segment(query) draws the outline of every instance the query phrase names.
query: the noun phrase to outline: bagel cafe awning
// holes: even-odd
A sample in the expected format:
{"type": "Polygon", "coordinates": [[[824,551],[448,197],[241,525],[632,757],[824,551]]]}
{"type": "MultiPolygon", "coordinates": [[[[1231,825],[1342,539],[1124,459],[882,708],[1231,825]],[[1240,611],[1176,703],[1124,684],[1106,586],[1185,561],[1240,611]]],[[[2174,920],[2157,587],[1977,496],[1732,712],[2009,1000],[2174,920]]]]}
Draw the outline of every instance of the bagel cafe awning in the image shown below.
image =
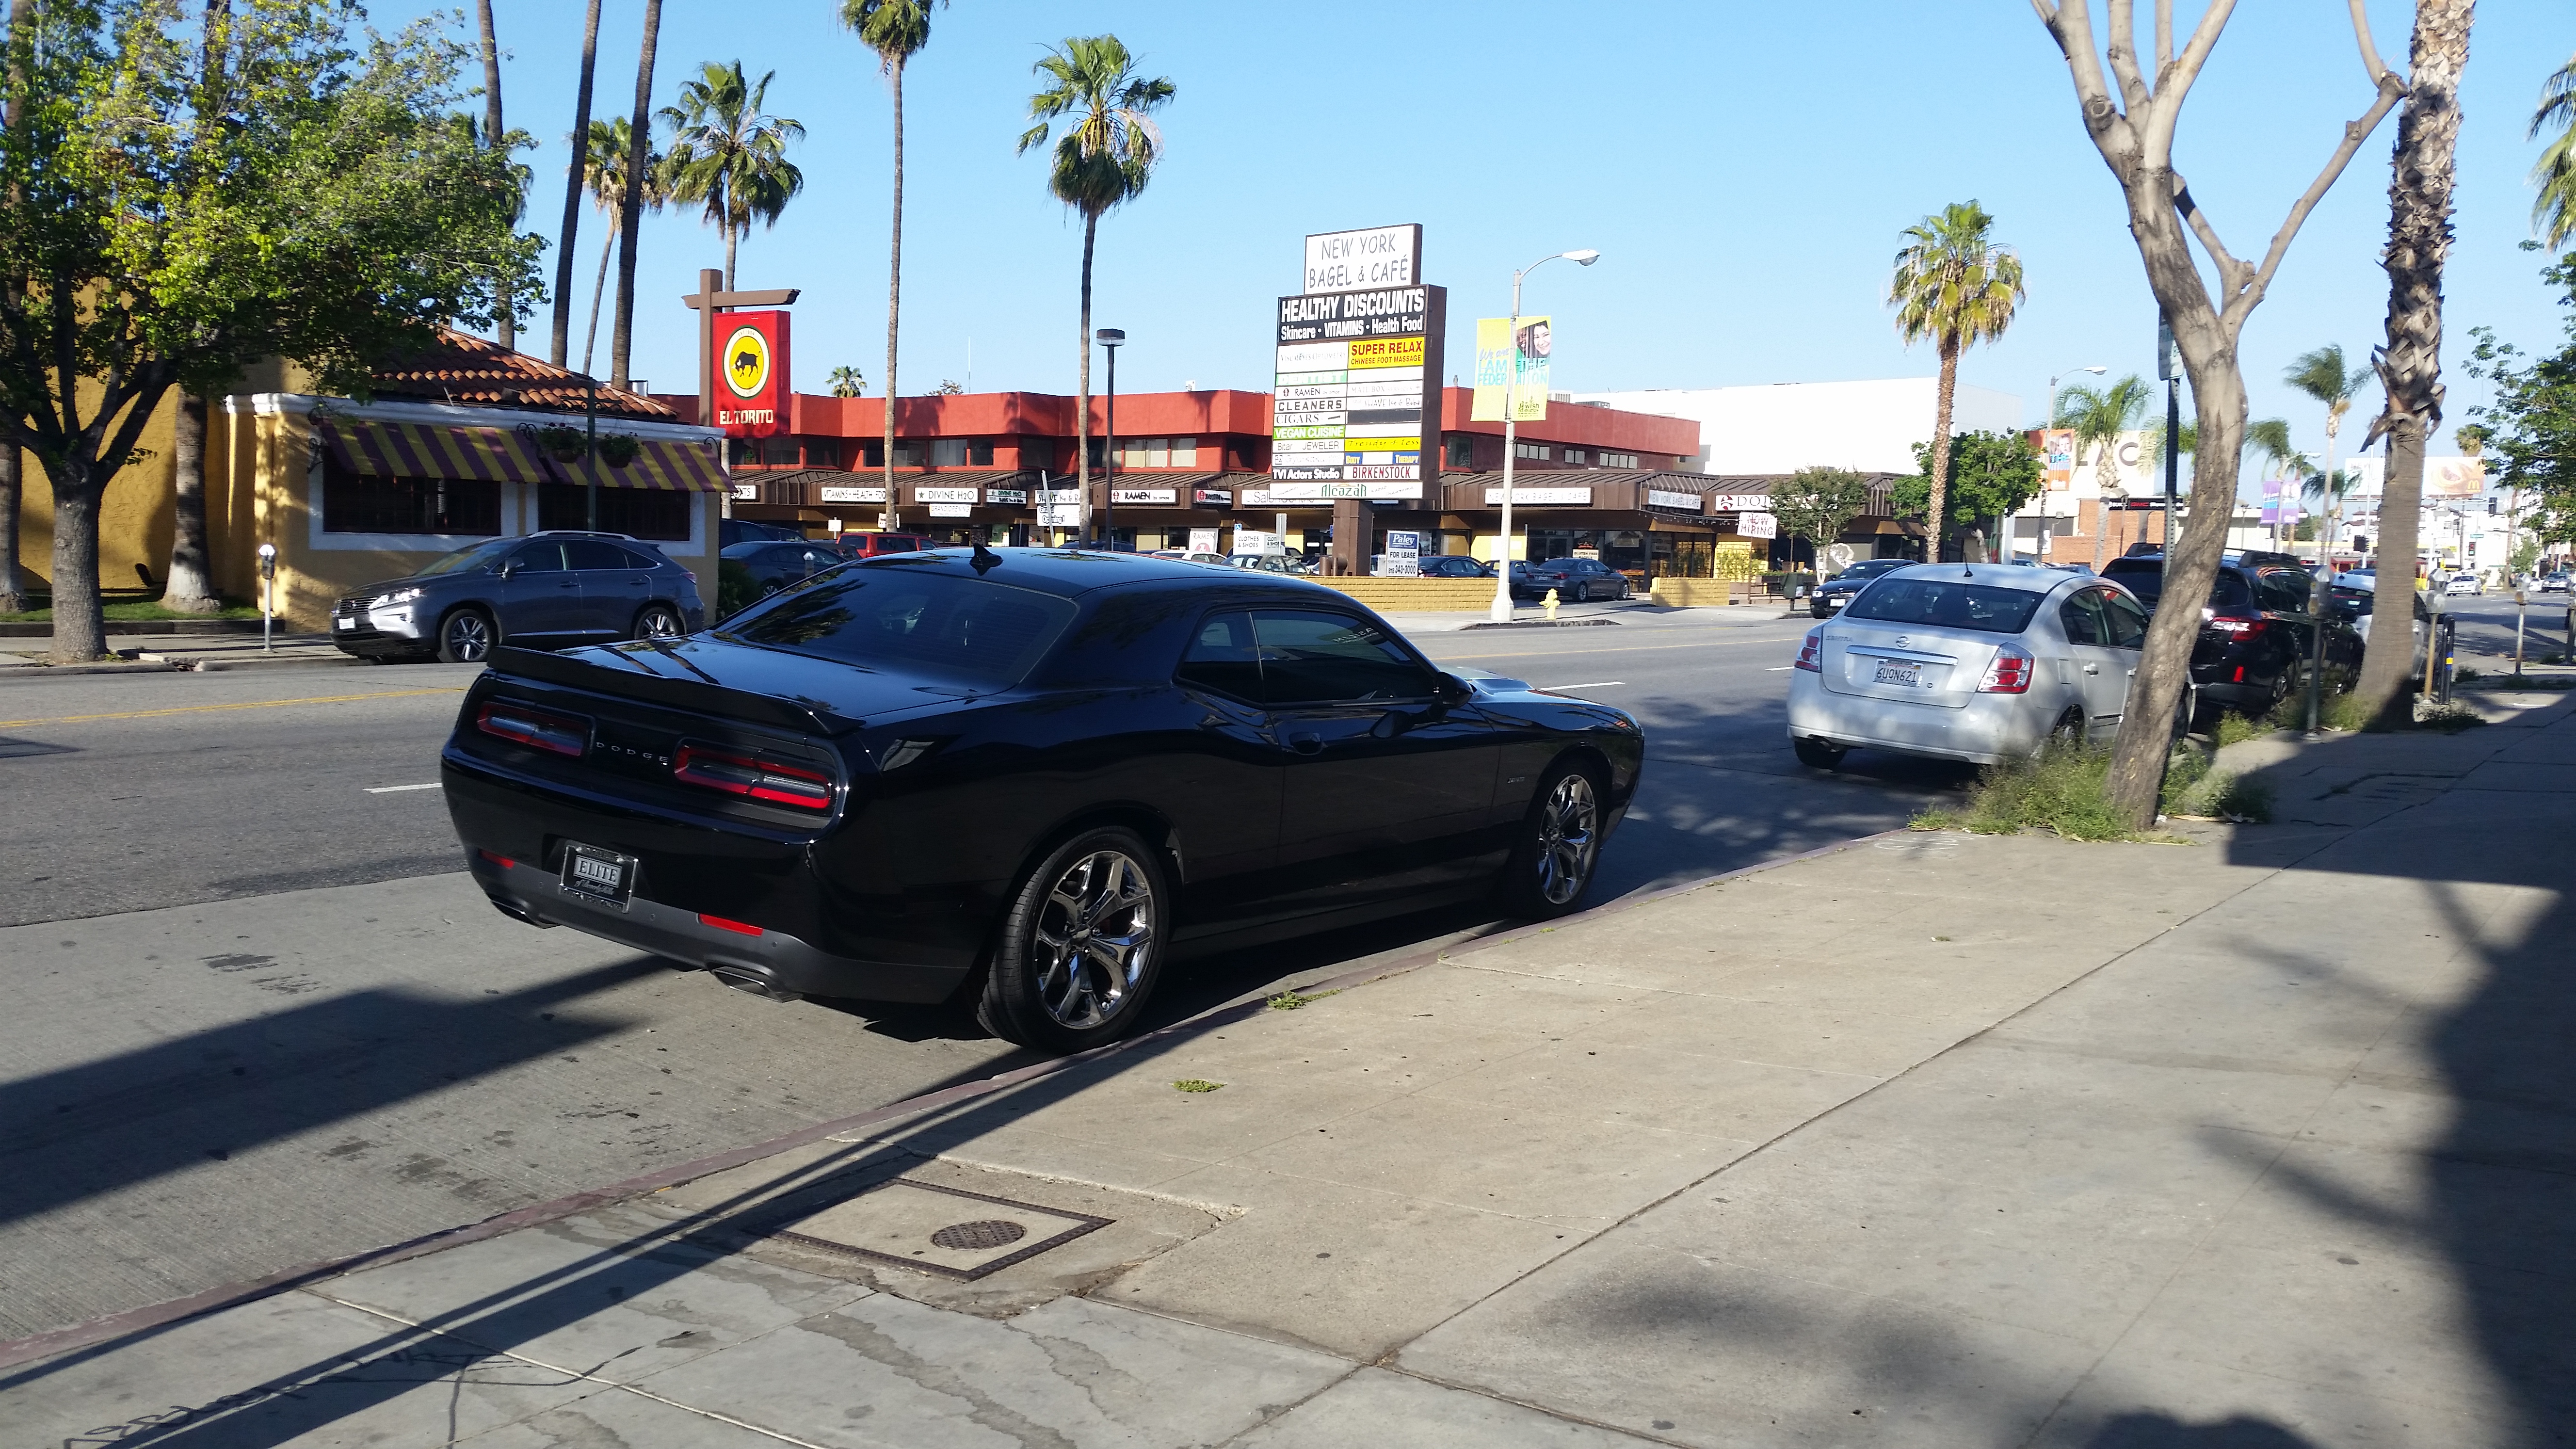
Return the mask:
{"type": "MultiPolygon", "coordinates": [[[[530,484],[582,483],[588,481],[578,457],[569,463],[550,455],[534,426],[499,427],[334,418],[320,429],[333,462],[361,476],[484,480],[530,484]]],[[[600,486],[700,492],[724,492],[726,480],[711,443],[635,437],[612,431],[601,436],[631,439],[636,451],[621,467],[602,457],[595,471],[600,486]]]]}

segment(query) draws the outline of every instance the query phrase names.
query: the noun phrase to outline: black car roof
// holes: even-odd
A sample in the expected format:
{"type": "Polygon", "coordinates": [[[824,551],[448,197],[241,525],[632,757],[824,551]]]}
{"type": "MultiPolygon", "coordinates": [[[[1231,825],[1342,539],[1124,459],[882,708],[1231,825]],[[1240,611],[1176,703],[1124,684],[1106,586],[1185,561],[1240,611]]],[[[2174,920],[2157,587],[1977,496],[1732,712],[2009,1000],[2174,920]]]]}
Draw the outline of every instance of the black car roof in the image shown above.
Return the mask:
{"type": "Polygon", "coordinates": [[[1287,598],[1310,601],[1322,598],[1349,602],[1348,594],[1289,575],[1134,554],[1067,548],[1015,547],[983,551],[979,569],[977,552],[963,546],[867,557],[848,566],[855,571],[884,568],[926,569],[958,577],[981,577],[1071,599],[1100,588],[1129,584],[1184,583],[1275,593],[1287,598]]]}

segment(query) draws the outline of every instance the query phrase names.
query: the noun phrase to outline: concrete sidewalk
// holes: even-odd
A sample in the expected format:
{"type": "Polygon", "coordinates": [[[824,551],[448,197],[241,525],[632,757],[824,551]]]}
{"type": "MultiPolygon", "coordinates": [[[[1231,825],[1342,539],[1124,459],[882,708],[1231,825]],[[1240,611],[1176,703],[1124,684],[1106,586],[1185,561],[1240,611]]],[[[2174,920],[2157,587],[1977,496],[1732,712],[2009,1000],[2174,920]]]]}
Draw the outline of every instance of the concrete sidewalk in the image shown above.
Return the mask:
{"type": "Polygon", "coordinates": [[[2561,843],[2576,797],[2576,724],[2561,700],[2458,735],[2258,741],[2233,751],[2274,785],[2278,822],[2148,846],[1927,833],[1886,837],[1525,932],[1302,1000],[1242,1004],[1091,1059],[995,1081],[500,1223],[439,1250],[396,1253],[197,1317],[0,1351],[0,1413],[21,1443],[316,1444],[1554,1446],[1779,1444],[2217,1446],[2550,1444],[2576,1430],[2576,1348],[2563,1327],[2572,1255],[2570,865],[2561,843]]]}

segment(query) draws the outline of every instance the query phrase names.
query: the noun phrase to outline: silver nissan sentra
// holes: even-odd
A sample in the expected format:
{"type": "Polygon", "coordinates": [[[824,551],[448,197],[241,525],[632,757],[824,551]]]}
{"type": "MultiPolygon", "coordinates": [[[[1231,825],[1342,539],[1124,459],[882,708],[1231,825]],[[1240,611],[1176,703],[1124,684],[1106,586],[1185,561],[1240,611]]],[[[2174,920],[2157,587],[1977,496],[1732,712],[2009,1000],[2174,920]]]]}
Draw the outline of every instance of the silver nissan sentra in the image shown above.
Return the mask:
{"type": "Polygon", "coordinates": [[[1877,577],[1838,615],[1806,635],[1789,684],[1788,735],[1802,764],[1832,769],[1851,748],[1873,748],[1983,764],[2036,753],[2050,740],[2105,739],[2119,727],[2148,626],[2148,613],[2124,587],[2102,578],[2025,566],[1945,563],[1908,566],[1877,577]]]}

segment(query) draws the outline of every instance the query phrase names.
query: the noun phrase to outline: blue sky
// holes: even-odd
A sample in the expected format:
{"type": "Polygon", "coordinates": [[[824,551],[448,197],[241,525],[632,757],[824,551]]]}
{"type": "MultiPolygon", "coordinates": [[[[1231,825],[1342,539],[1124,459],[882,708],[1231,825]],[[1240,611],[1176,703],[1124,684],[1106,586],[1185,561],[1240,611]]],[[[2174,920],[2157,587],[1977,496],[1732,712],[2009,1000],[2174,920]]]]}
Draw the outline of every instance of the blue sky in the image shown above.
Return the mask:
{"type": "MultiPolygon", "coordinates": [[[[1425,277],[1451,291],[1451,370],[1465,369],[1475,316],[1504,311],[1511,269],[1556,249],[1599,248],[1597,267],[1552,266],[1533,277],[1526,308],[1555,314],[1559,389],[1706,386],[1929,374],[1935,359],[1898,343],[1882,293],[1900,229],[1952,200],[1978,199],[2026,261],[2030,294],[2006,339],[1965,359],[1963,381],[2020,394],[2036,422],[2049,374],[2096,363],[2153,376],[2154,311],[2114,183],[2082,134],[2065,67],[2023,0],[1884,0],[1856,5],[1407,3],[1344,6],[958,0],[910,71],[902,392],[970,378],[975,389],[1073,390],[1080,227],[1044,192],[1042,159],[1013,155],[1042,46],[1070,34],[1115,32],[1179,90],[1163,119],[1170,152],[1148,192],[1101,225],[1095,323],[1126,328],[1121,388],[1266,387],[1269,304],[1294,288],[1303,234],[1416,219],[1425,225],[1425,277]]],[[[817,392],[832,365],[854,362],[881,388],[890,164],[888,88],[829,0],[665,5],[656,103],[709,59],[773,71],[771,109],[803,121],[806,190],[776,227],[744,242],[740,286],[797,286],[795,383],[817,392]]],[[[2184,114],[2177,159],[2232,250],[2257,255],[2369,92],[2339,3],[2242,6],[2184,114]]],[[[2531,346],[2554,340],[2560,320],[2527,252],[2528,113],[2544,76],[2576,46],[2569,6],[2482,6],[2464,86],[2457,229],[2447,288],[2449,420],[2462,421],[2480,386],[2457,369],[2473,324],[2531,346]]],[[[2382,334],[2389,118],[2308,221],[2243,342],[2254,416],[2287,416],[2303,448],[2322,445],[2318,409],[2276,383],[2293,355],[2330,340],[2360,358],[2382,334]]],[[[541,137],[528,226],[554,232],[578,60],[579,0],[497,0],[508,123],[541,137]]],[[[635,370],[663,390],[694,389],[693,319],[676,300],[722,253],[715,231],[684,215],[646,222],[635,370]]],[[[595,114],[622,111],[631,97],[642,0],[607,0],[595,114]]],[[[2402,67],[2412,7],[2371,0],[2379,48],[2402,67]]],[[[585,211],[574,359],[601,232],[585,211]]],[[[440,8],[379,0],[380,27],[440,8]]]]}

